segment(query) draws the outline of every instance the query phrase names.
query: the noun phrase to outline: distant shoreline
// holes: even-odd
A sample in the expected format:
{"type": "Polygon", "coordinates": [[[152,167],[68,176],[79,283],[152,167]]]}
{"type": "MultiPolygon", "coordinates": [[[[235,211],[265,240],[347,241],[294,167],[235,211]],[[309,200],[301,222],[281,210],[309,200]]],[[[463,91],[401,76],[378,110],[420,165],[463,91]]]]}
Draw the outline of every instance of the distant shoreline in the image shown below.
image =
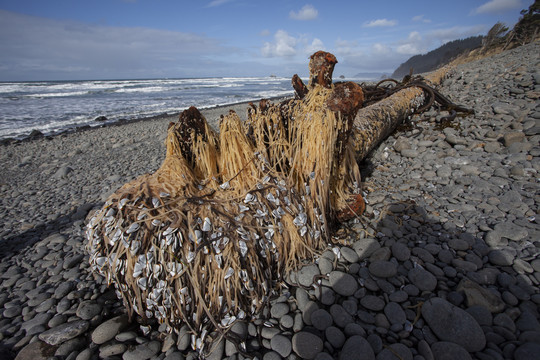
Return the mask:
{"type": "MultiPolygon", "coordinates": [[[[177,121],[182,111],[175,113],[165,113],[144,117],[139,117],[130,119],[122,118],[112,121],[104,120],[103,124],[93,125],[82,125],[69,128],[49,134],[44,134],[38,130],[33,130],[26,136],[19,138],[10,138],[0,139],[0,144],[4,145],[31,141],[42,138],[51,138],[72,133],[81,132],[102,128],[128,125],[140,122],[152,121],[170,119],[170,121],[177,121]]],[[[222,111],[226,109],[234,110],[244,121],[246,117],[244,113],[247,109],[249,103],[256,103],[262,99],[250,101],[246,101],[221,105],[212,105],[198,108],[211,126],[216,130],[220,128],[218,122],[221,115],[225,115],[228,111],[222,111]]],[[[293,97],[278,96],[267,99],[273,102],[279,102],[293,97]]]]}

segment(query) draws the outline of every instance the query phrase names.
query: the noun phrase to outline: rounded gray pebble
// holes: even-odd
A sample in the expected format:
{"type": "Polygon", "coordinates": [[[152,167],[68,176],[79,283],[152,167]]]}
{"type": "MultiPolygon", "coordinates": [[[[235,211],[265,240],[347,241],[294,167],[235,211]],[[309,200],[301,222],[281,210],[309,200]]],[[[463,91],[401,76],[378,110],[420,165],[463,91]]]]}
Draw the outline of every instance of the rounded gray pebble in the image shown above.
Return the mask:
{"type": "Polygon", "coordinates": [[[385,306],[385,301],[381,298],[377,296],[371,295],[367,295],[360,299],[360,304],[365,308],[369,310],[375,311],[379,311],[383,309],[385,306]]]}
{"type": "Polygon", "coordinates": [[[434,275],[427,271],[419,267],[411,269],[408,274],[409,280],[421,291],[434,291],[437,285],[437,280],[434,275]]]}
{"type": "Polygon", "coordinates": [[[404,345],[400,343],[396,343],[390,345],[377,354],[377,360],[392,360],[396,359],[405,360],[413,360],[413,355],[410,349],[404,345]]]}
{"type": "Polygon", "coordinates": [[[273,305],[270,310],[271,316],[274,318],[279,319],[283,316],[289,312],[289,307],[288,303],[282,302],[273,305]]]}
{"type": "Polygon", "coordinates": [[[348,247],[343,247],[339,250],[341,250],[341,254],[344,259],[348,262],[350,263],[354,263],[358,262],[360,258],[359,257],[356,251],[348,247]]]}
{"type": "Polygon", "coordinates": [[[397,273],[397,266],[393,262],[389,261],[378,260],[372,262],[369,266],[369,272],[374,276],[382,278],[387,278],[395,276],[397,273]]]}
{"type": "Polygon", "coordinates": [[[318,309],[311,314],[311,321],[313,326],[319,330],[324,330],[330,326],[331,326],[333,322],[332,317],[325,309],[318,309]]]}
{"type": "Polygon", "coordinates": [[[313,359],[316,355],[322,351],[323,347],[323,341],[317,336],[309,332],[301,331],[293,335],[292,342],[292,348],[295,353],[302,358],[307,359],[313,359]]]}
{"type": "Polygon", "coordinates": [[[452,342],[442,341],[441,342],[437,342],[431,345],[431,350],[435,359],[448,360],[458,359],[463,360],[472,360],[471,356],[467,350],[461,346],[452,342]]]}
{"type": "Polygon", "coordinates": [[[340,360],[375,360],[375,355],[368,341],[361,336],[356,335],[347,339],[343,347],[339,357],[340,360]]]}
{"type": "Polygon", "coordinates": [[[292,349],[292,345],[291,341],[288,337],[278,334],[277,334],[270,340],[272,350],[276,351],[279,354],[283,357],[286,357],[290,355],[292,349]]]}
{"type": "Polygon", "coordinates": [[[441,341],[451,341],[463,347],[470,352],[474,352],[482,350],[486,344],[486,339],[483,330],[475,319],[468,313],[464,310],[453,305],[447,301],[441,298],[431,298],[422,305],[421,312],[423,317],[431,329],[441,341]]]}
{"type": "Polygon", "coordinates": [[[351,275],[343,272],[337,271],[332,271],[329,275],[329,279],[330,285],[335,292],[343,296],[350,296],[354,294],[358,288],[358,284],[355,278],[351,275]]]}
{"type": "Polygon", "coordinates": [[[338,328],[334,326],[329,326],[325,331],[326,340],[336,349],[340,349],[343,345],[345,342],[346,337],[345,336],[343,332],[338,328]]]}

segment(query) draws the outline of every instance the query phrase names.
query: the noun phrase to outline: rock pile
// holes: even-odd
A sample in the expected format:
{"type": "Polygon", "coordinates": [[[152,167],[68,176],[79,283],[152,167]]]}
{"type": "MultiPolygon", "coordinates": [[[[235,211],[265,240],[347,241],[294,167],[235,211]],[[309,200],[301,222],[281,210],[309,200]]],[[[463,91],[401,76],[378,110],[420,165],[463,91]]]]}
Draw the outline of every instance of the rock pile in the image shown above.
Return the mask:
{"type": "MultiPolygon", "coordinates": [[[[250,323],[236,323],[230,331],[234,338],[216,338],[212,359],[241,359],[249,355],[264,359],[443,359],[540,359],[540,266],[539,185],[540,157],[540,44],[533,43],[489,58],[458,66],[441,90],[455,102],[475,109],[477,115],[460,118],[449,124],[437,120],[447,115],[434,109],[412,119],[414,126],[396,133],[382,143],[363,166],[366,197],[369,203],[364,217],[346,224],[335,234],[348,245],[330,247],[317,261],[289,274],[279,297],[270,300],[270,308],[250,323]]],[[[18,359],[43,359],[53,356],[59,359],[121,358],[126,359],[195,359],[189,329],[183,328],[178,336],[157,337],[159,324],[150,327],[128,322],[120,302],[101,280],[90,275],[83,245],[84,218],[90,207],[127,180],[150,170],[142,164],[159,164],[163,150],[150,138],[115,148],[114,139],[133,139],[129,132],[162,133],[157,124],[138,123],[116,128],[100,129],[53,138],[3,146],[0,165],[7,172],[0,178],[3,258],[0,267],[0,341],[5,359],[18,353],[18,359]],[[148,158],[131,161],[124,153],[140,147],[148,158]],[[100,179],[101,167],[116,167],[115,178],[100,179]],[[72,146],[68,156],[61,158],[62,146],[72,146]]]]}

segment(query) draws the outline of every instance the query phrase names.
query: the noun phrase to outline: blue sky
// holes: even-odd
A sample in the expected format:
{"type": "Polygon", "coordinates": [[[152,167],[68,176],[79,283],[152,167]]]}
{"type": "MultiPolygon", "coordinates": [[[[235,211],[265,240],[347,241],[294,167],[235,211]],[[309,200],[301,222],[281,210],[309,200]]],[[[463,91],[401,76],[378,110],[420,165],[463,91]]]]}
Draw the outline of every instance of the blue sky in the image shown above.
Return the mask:
{"type": "Polygon", "coordinates": [[[330,51],[339,59],[334,74],[351,77],[360,72],[381,72],[390,73],[410,56],[432,50],[448,41],[486,33],[498,20],[511,27],[518,21],[520,10],[528,8],[533,0],[481,0],[357,1],[214,0],[192,1],[172,0],[0,0],[0,81],[29,80],[124,79],[141,78],[233,76],[266,76],[272,74],[289,77],[296,73],[306,76],[309,55],[318,50],[330,51]]]}

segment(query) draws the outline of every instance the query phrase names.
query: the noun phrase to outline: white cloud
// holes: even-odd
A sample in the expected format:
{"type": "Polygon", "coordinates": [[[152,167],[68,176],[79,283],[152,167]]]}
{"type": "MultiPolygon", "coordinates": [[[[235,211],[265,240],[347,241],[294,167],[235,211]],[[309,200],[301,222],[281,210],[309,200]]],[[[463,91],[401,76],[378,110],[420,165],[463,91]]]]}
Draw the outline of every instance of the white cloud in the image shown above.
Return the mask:
{"type": "Polygon", "coordinates": [[[520,0],[490,0],[477,8],[473,10],[473,14],[493,14],[502,13],[506,11],[522,7],[522,4],[520,0]]]}
{"type": "Polygon", "coordinates": [[[304,48],[304,52],[308,54],[309,55],[311,55],[316,52],[320,50],[324,50],[325,48],[323,43],[320,39],[316,38],[314,40],[304,48]]]}
{"type": "Polygon", "coordinates": [[[297,20],[313,20],[317,18],[318,16],[318,10],[313,7],[313,6],[309,4],[305,4],[299,11],[295,12],[296,11],[291,11],[289,14],[290,18],[297,20]]]}
{"type": "Polygon", "coordinates": [[[375,43],[372,47],[372,52],[377,55],[387,55],[391,54],[391,49],[389,45],[379,43],[375,43]]]}
{"type": "Polygon", "coordinates": [[[413,30],[408,36],[406,40],[400,45],[396,47],[396,52],[400,54],[413,55],[423,53],[425,50],[425,45],[423,41],[422,37],[419,32],[413,30]]]}
{"type": "Polygon", "coordinates": [[[358,44],[358,42],[356,41],[343,40],[339,38],[337,39],[335,43],[336,52],[342,56],[347,55],[353,54],[357,52],[358,44]]]}
{"type": "Polygon", "coordinates": [[[41,79],[120,78],[130,78],[191,75],[195,71],[200,71],[202,59],[207,59],[225,52],[225,47],[221,46],[217,40],[198,34],[138,27],[118,27],[33,17],[0,10],[0,23],[2,27],[0,34],[0,47],[2,51],[2,68],[0,72],[0,79],[27,78],[41,79]]]}
{"type": "Polygon", "coordinates": [[[435,40],[441,43],[446,43],[446,42],[462,38],[465,38],[482,34],[486,31],[486,25],[476,25],[474,26],[456,26],[448,28],[437,29],[430,32],[426,34],[426,38],[431,41],[435,40]]]}
{"type": "Polygon", "coordinates": [[[269,30],[267,29],[262,30],[259,34],[261,36],[265,37],[270,35],[271,34],[269,30]]]}
{"type": "Polygon", "coordinates": [[[413,16],[412,21],[417,22],[429,23],[433,22],[429,19],[424,18],[424,17],[423,13],[422,15],[413,16]]]}
{"type": "Polygon", "coordinates": [[[213,0],[205,7],[209,8],[212,7],[216,7],[222,5],[231,1],[232,0],[213,0]]]}
{"type": "Polygon", "coordinates": [[[395,20],[389,20],[385,18],[383,19],[379,19],[370,21],[363,24],[363,27],[389,27],[397,25],[397,21],[395,20]]]}
{"type": "Polygon", "coordinates": [[[268,57],[291,57],[297,54],[296,46],[299,40],[289,35],[285,30],[278,30],[274,36],[274,42],[267,42],[263,45],[262,52],[263,56],[268,57]]]}

